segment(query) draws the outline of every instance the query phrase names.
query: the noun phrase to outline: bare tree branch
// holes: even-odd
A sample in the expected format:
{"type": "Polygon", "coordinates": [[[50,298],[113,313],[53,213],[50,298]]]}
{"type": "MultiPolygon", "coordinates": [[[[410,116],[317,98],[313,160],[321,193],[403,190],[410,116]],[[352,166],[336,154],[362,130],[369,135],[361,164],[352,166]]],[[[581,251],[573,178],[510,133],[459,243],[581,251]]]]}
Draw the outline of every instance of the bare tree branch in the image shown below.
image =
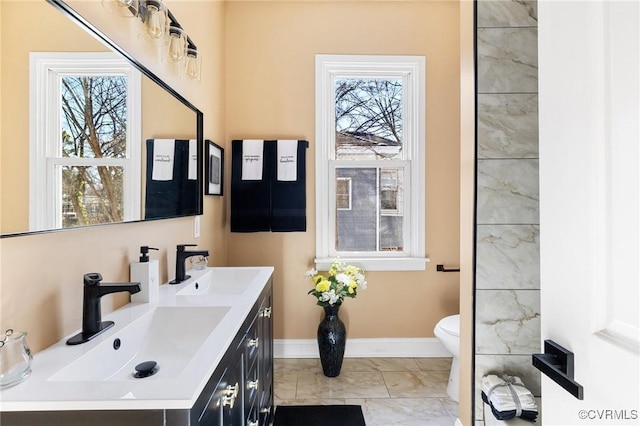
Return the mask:
{"type": "Polygon", "coordinates": [[[335,95],[336,131],[362,141],[362,148],[377,152],[376,147],[382,145],[391,145],[402,146],[402,81],[398,79],[340,79],[336,81],[335,95]]]}

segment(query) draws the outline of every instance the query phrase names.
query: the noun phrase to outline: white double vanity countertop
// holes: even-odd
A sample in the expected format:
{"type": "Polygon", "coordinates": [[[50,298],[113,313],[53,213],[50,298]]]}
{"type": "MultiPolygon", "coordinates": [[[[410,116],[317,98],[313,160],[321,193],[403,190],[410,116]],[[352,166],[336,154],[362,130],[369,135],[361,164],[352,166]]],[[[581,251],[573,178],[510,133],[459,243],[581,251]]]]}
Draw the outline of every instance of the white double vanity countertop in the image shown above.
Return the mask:
{"type": "Polygon", "coordinates": [[[229,347],[273,273],[273,267],[214,267],[188,271],[191,278],[178,285],[161,284],[158,303],[130,303],[102,317],[102,321],[114,321],[115,325],[88,342],[73,346],[66,345],[66,339],[77,333],[71,334],[52,346],[34,355],[31,376],[21,383],[0,391],[0,411],[138,410],[143,409],[190,409],[193,405],[229,347]],[[144,361],[157,361],[158,371],[154,375],[140,379],[134,377],[134,367],[144,361]]]}

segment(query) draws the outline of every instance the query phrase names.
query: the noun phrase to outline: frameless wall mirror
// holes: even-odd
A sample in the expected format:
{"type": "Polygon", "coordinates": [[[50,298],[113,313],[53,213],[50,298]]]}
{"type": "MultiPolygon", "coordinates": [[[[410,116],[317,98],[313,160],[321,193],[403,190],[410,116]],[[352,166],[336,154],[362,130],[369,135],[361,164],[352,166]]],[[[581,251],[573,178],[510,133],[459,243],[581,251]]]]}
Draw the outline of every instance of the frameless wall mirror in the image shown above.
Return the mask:
{"type": "Polygon", "coordinates": [[[0,233],[2,237],[100,224],[169,218],[202,214],[202,164],[203,148],[202,113],[137,59],[132,57],[62,0],[42,0],[38,1],[2,0],[1,5],[2,122],[0,144],[2,166],[0,170],[0,233]],[[162,168],[159,159],[169,160],[172,166],[162,168]]]}

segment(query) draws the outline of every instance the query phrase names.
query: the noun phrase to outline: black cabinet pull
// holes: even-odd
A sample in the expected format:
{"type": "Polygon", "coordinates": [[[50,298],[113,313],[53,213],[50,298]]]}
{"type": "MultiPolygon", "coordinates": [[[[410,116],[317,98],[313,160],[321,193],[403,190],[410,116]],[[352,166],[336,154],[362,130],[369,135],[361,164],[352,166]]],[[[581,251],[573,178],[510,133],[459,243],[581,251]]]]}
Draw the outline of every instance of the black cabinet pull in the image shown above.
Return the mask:
{"type": "Polygon", "coordinates": [[[551,340],[544,340],[544,354],[532,354],[532,365],[553,380],[579,400],[583,400],[583,386],[577,383],[574,379],[574,353],[568,350],[551,340]]]}

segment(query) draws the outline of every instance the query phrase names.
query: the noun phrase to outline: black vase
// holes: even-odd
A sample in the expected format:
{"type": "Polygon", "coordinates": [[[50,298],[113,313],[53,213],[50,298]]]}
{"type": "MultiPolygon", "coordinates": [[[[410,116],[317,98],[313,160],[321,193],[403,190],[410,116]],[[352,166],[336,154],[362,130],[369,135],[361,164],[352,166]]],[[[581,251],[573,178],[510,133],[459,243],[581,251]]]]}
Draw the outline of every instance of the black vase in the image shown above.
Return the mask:
{"type": "Polygon", "coordinates": [[[321,363],[324,375],[328,377],[337,377],[340,373],[343,360],[346,342],[346,329],[344,324],[338,316],[339,304],[335,304],[330,306],[324,307],[325,315],[318,327],[317,336],[319,350],[321,363]]]}

